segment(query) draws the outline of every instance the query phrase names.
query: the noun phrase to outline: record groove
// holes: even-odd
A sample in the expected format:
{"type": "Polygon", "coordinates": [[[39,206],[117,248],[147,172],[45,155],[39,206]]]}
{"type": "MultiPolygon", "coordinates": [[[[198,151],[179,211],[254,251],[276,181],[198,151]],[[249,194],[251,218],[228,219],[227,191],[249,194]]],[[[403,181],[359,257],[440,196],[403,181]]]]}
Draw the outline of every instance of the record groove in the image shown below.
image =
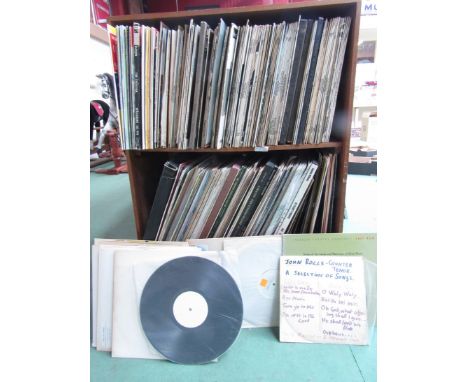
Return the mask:
{"type": "Polygon", "coordinates": [[[232,344],[238,336],[243,318],[243,305],[240,292],[235,282],[226,270],[212,261],[197,256],[188,256],[169,261],[157,269],[148,280],[143,290],[140,302],[140,316],[142,327],[148,339],[157,351],[173,362],[187,364],[200,364],[210,362],[224,353],[232,344]]]}

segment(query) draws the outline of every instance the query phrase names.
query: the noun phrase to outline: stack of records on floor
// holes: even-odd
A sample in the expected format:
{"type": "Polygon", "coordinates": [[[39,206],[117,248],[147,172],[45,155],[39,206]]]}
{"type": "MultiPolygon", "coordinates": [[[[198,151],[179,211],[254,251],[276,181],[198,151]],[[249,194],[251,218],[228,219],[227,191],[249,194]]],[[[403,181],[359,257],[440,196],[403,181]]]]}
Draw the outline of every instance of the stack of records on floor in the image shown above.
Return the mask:
{"type": "MultiPolygon", "coordinates": [[[[281,236],[264,236],[260,237],[224,238],[201,239],[185,242],[164,242],[129,240],[114,240],[96,239],[92,248],[92,345],[99,351],[111,351],[113,357],[160,359],[167,358],[150,343],[141,322],[141,298],[149,280],[156,271],[173,260],[189,257],[202,258],[213,262],[226,270],[235,282],[241,294],[243,309],[242,328],[253,328],[278,326],[279,319],[277,302],[279,297],[277,293],[279,257],[281,256],[281,236]]],[[[211,339],[225,334],[208,325],[211,339]]],[[[205,346],[209,341],[205,337],[200,345],[205,346]]],[[[167,312],[167,317],[171,320],[173,309],[167,312]]],[[[187,280],[189,275],[183,274],[180,281],[187,280]]],[[[194,341],[191,350],[198,346],[194,341]]],[[[179,338],[175,337],[174,343],[178,343],[179,338]]]]}
{"type": "MultiPolygon", "coordinates": [[[[360,234],[324,234],[257,236],[248,237],[192,239],[185,242],[171,242],[95,239],[92,249],[91,279],[92,345],[99,351],[109,351],[115,357],[155,359],[166,359],[163,349],[159,352],[148,339],[148,333],[143,329],[141,304],[144,291],[156,272],[174,260],[190,256],[212,261],[227,271],[236,284],[241,296],[243,309],[242,328],[256,328],[275,327],[279,325],[281,276],[279,270],[281,256],[324,255],[348,255],[365,258],[367,321],[371,327],[376,325],[376,234],[360,234]]],[[[195,342],[185,351],[196,353],[195,349],[198,345],[205,346],[212,339],[226,334],[218,332],[218,328],[207,323],[200,325],[209,339],[195,342]]],[[[174,277],[170,285],[179,285],[194,276],[191,272],[185,272],[174,277]]],[[[174,321],[175,300],[161,311],[167,319],[174,321]]],[[[163,338],[169,338],[176,346],[180,339],[167,331],[163,338]]],[[[200,280],[212,290],[216,283],[207,283],[208,274],[200,280]]],[[[166,295],[168,291],[165,284],[158,291],[166,295]]],[[[160,307],[162,302],[156,299],[153,306],[160,307]]],[[[224,300],[216,300],[218,304],[225,304],[224,300]]],[[[317,301],[319,307],[323,302],[317,301]]],[[[166,326],[159,329],[167,330],[166,326]]]]}
{"type": "Polygon", "coordinates": [[[307,19],[300,18],[297,22],[261,25],[246,25],[227,24],[221,19],[214,30],[205,22],[190,24],[171,29],[161,22],[159,28],[141,25],[109,27],[119,108],[122,143],[124,149],[149,149],[169,147],[183,149],[203,148],[246,147],[285,144],[311,144],[329,141],[332,127],[342,68],[350,26],[350,17],[307,19]]]}
{"type": "Polygon", "coordinates": [[[148,218],[144,235],[145,240],[181,241],[187,239],[265,235],[276,235],[285,233],[312,232],[330,232],[332,228],[333,204],[336,166],[336,154],[328,153],[320,153],[315,159],[302,155],[288,157],[272,156],[263,159],[243,157],[236,159],[221,159],[215,155],[184,161],[171,160],[166,162],[156,190],[153,205],[148,218]]]}

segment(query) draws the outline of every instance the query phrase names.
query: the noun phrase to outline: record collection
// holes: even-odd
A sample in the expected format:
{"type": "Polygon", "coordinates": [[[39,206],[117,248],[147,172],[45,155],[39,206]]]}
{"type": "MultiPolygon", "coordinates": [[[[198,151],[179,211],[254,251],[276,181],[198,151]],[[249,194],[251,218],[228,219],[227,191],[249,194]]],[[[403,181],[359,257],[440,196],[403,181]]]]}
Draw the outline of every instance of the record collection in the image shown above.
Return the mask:
{"type": "Polygon", "coordinates": [[[157,242],[96,239],[92,249],[92,279],[93,345],[99,351],[112,351],[112,357],[154,359],[168,359],[176,363],[197,364],[213,361],[227,350],[237,338],[240,328],[270,327],[278,324],[278,310],[274,308],[276,299],[277,267],[281,250],[281,236],[263,236],[259,237],[239,238],[203,239],[208,246],[219,246],[220,250],[203,250],[201,245],[188,242],[157,242]],[[251,259],[258,260],[249,265],[251,259]]]}
{"type": "Polygon", "coordinates": [[[93,345],[99,351],[111,351],[113,357],[163,360],[167,359],[177,363],[198,364],[213,361],[223,354],[235,341],[241,329],[278,326],[277,292],[278,278],[278,264],[281,253],[281,236],[263,236],[258,237],[200,239],[196,242],[158,242],[96,239],[92,248],[92,279],[93,345]],[[203,249],[202,240],[208,247],[217,246],[219,250],[203,249]]]}
{"type": "MultiPolygon", "coordinates": [[[[307,321],[324,302],[312,300],[318,295],[308,273],[315,260],[306,241],[311,236],[322,244],[314,246],[321,256],[344,255],[334,261],[345,261],[350,252],[339,247],[346,237],[329,235],[339,225],[337,207],[342,207],[341,172],[347,169],[338,155],[346,156],[348,142],[342,115],[351,109],[350,94],[354,51],[350,35],[357,39],[358,22],[351,27],[353,13],[309,6],[300,6],[291,13],[288,7],[227,13],[223,21],[218,13],[141,17],[135,23],[126,17],[111,19],[108,31],[112,56],[122,149],[127,150],[160,150],[156,153],[127,152],[130,167],[137,168],[131,179],[139,241],[95,239],[92,249],[92,345],[99,351],[110,351],[112,357],[163,360],[190,365],[213,363],[234,345],[242,329],[280,327],[280,341],[301,342],[303,327],[310,331],[307,321]],[[286,254],[297,272],[290,277],[281,262],[286,254]],[[343,64],[349,76],[341,80],[343,64]],[[314,146],[332,140],[337,144],[314,146]],[[299,253],[291,253],[291,248],[300,249],[299,253]],[[143,192],[135,192],[136,184],[143,192]]],[[[366,318],[375,311],[363,305],[375,302],[375,290],[367,286],[360,291],[360,313],[366,318]]],[[[375,320],[361,318],[363,335],[375,320]]],[[[368,267],[358,274],[375,277],[375,269],[368,267]]],[[[353,290],[347,287],[349,301],[353,303],[353,290]]],[[[342,322],[334,321],[329,327],[340,326],[342,322]]],[[[359,236],[356,244],[361,248],[363,241],[359,236]]],[[[307,342],[320,342],[310,336],[307,342]]],[[[313,282],[321,277],[317,270],[313,282]]],[[[323,286],[320,297],[328,293],[323,286]]]]}
{"type": "Polygon", "coordinates": [[[220,159],[216,154],[186,161],[170,160],[166,162],[158,184],[144,234],[144,240],[181,241],[189,239],[265,235],[299,232],[330,232],[332,227],[334,182],[337,162],[335,153],[318,153],[316,158],[312,159],[309,155],[271,156],[260,159],[253,157],[242,156],[235,159],[220,159]]]}
{"type": "Polygon", "coordinates": [[[342,68],[351,21],[349,17],[306,19],[299,17],[299,21],[256,25],[227,24],[221,19],[215,28],[202,21],[199,26],[192,19],[189,24],[172,29],[161,22],[159,28],[134,23],[130,26],[109,27],[118,97],[122,145],[124,149],[177,148],[181,149],[208,148],[250,147],[289,144],[310,144],[328,142],[330,138],[342,68]]]}
{"type": "MultiPolygon", "coordinates": [[[[110,351],[113,357],[164,360],[185,364],[203,364],[217,360],[234,344],[242,328],[267,328],[280,326],[280,341],[301,342],[303,330],[315,330],[312,324],[298,330],[294,329],[302,316],[295,313],[281,316],[281,309],[291,309],[293,305],[281,305],[280,300],[288,294],[298,309],[313,309],[313,305],[332,304],[333,309],[348,309],[348,305],[340,307],[340,302],[332,299],[323,300],[306,288],[304,294],[299,293],[305,282],[310,283],[312,279],[332,283],[327,287],[338,293],[336,280],[322,279],[320,273],[306,273],[313,267],[336,267],[328,272],[340,274],[341,288],[351,288],[346,278],[353,258],[365,258],[363,270],[352,269],[360,274],[359,279],[365,283],[365,289],[360,289],[361,309],[349,309],[348,314],[354,315],[355,325],[346,321],[363,335],[376,324],[376,235],[367,233],[359,234],[334,234],[275,235],[247,237],[194,239],[183,242],[168,242],[95,239],[92,249],[92,345],[99,351],[110,351]],[[281,272],[281,259],[285,256],[299,261],[290,262],[299,270],[288,278],[290,291],[284,291],[284,276],[281,272]],[[281,338],[281,329],[294,336],[281,338]],[[280,317],[292,324],[281,325],[280,317]],[[310,258],[301,265],[300,258],[310,258]],[[304,298],[309,299],[310,306],[304,303],[304,298]],[[290,294],[295,288],[299,294],[290,294]]],[[[349,326],[341,327],[341,319],[325,323],[349,335],[349,326]]],[[[353,305],[355,297],[353,292],[345,295],[353,305]]],[[[348,343],[339,338],[338,343],[348,343]]],[[[307,342],[316,341],[308,337],[307,342]]]]}

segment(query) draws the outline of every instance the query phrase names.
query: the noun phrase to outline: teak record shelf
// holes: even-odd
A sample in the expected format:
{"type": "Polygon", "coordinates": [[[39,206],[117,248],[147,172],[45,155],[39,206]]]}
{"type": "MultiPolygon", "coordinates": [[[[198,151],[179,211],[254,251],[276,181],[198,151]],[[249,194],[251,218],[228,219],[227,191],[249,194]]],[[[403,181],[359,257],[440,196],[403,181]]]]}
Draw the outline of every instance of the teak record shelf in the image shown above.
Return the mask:
{"type": "Polygon", "coordinates": [[[354,89],[355,73],[361,2],[354,0],[318,0],[286,4],[277,4],[266,6],[252,6],[233,8],[221,8],[164,13],[152,13],[109,17],[108,22],[112,25],[131,25],[134,21],[149,25],[158,26],[160,21],[171,27],[188,23],[191,18],[196,22],[207,21],[213,29],[221,17],[227,24],[233,22],[242,25],[248,20],[253,24],[297,21],[299,15],[306,18],[349,16],[352,20],[342,72],[330,142],[316,145],[293,145],[269,146],[267,152],[252,148],[239,148],[180,150],[172,148],[140,151],[126,150],[137,236],[139,240],[143,238],[146,222],[152,205],[158,182],[164,163],[168,158],[180,155],[191,157],[208,153],[217,153],[221,155],[230,155],[242,153],[260,157],[276,150],[284,155],[306,150],[335,150],[338,154],[338,169],[336,177],[333,224],[333,232],[341,232],[343,227],[346,186],[354,89]]]}
{"type": "MultiPolygon", "coordinates": [[[[341,142],[325,142],[327,143],[315,144],[314,145],[308,144],[293,144],[272,146],[252,147],[236,147],[219,149],[211,148],[184,149],[172,148],[161,148],[145,150],[147,152],[161,152],[184,153],[236,153],[259,152],[284,151],[297,150],[304,150],[314,148],[314,149],[323,148],[337,148],[337,149],[341,147],[341,142]]],[[[131,150],[127,150],[127,154],[128,152],[131,150]]]]}

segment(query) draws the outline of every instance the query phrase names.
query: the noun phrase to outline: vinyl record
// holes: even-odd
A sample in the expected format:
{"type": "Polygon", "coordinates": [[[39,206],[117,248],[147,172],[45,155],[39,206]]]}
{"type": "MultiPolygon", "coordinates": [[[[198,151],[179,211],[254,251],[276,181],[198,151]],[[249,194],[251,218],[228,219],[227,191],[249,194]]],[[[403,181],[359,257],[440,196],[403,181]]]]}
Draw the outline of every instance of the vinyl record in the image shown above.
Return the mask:
{"type": "Polygon", "coordinates": [[[279,270],[279,260],[282,252],[281,245],[281,237],[275,236],[276,237],[255,238],[255,240],[250,238],[234,239],[226,239],[225,247],[233,254],[237,254],[237,262],[236,269],[239,275],[241,292],[244,305],[244,321],[249,324],[255,327],[267,327],[278,326],[279,322],[279,270]]]}
{"type": "Polygon", "coordinates": [[[188,256],[169,261],[157,269],[148,280],[143,290],[140,302],[140,316],[142,327],[148,339],[155,349],[171,361],[184,364],[200,364],[209,362],[220,356],[230,347],[237,337],[240,330],[243,318],[243,305],[240,292],[235,282],[226,270],[214,262],[200,257],[188,256]]]}

